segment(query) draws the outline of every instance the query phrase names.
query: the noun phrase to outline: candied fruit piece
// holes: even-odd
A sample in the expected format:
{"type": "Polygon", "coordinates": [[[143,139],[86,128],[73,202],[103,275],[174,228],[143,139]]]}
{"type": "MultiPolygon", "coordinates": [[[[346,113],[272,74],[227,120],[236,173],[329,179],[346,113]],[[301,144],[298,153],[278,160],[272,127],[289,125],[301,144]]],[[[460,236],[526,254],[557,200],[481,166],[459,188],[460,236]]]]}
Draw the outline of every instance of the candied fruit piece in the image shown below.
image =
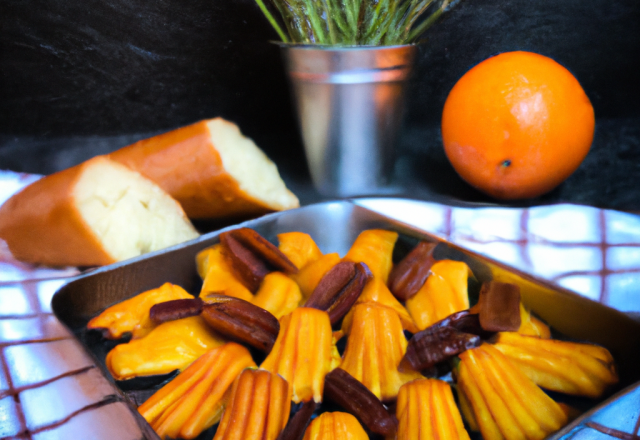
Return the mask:
{"type": "Polygon", "coordinates": [[[234,382],[229,403],[226,408],[216,433],[214,440],[228,440],[232,439],[253,440],[276,440],[280,433],[286,425],[289,417],[291,396],[287,381],[278,375],[265,370],[251,369],[245,369],[234,382]]]}
{"type": "Polygon", "coordinates": [[[125,332],[131,332],[134,339],[143,337],[151,331],[156,325],[149,319],[149,312],[152,306],[159,303],[173,300],[184,299],[191,299],[194,297],[188,293],[180,286],[169,283],[166,283],[158,288],[141,293],[129,299],[108,308],[99,315],[90,320],[86,327],[89,329],[106,329],[109,339],[119,339],[125,332]]]}
{"type": "Polygon", "coordinates": [[[405,372],[398,371],[398,367],[406,351],[408,343],[404,335],[401,321],[397,313],[392,309],[372,303],[363,303],[355,306],[352,321],[350,333],[340,367],[362,383],[379,399],[386,401],[394,399],[403,384],[422,377],[419,373],[413,371],[405,372]]]}
{"type": "Polygon", "coordinates": [[[312,399],[316,402],[320,402],[322,398],[325,376],[331,369],[334,362],[334,347],[332,330],[327,312],[310,308],[299,308],[280,319],[280,330],[273,348],[260,367],[280,375],[289,382],[292,392],[292,400],[296,403],[312,399]]]}
{"type": "MultiPolygon", "coordinates": [[[[419,330],[406,308],[396,299],[382,280],[374,277],[366,284],[364,289],[355,304],[374,303],[394,310],[400,318],[404,329],[412,333],[418,332],[419,330]]],[[[343,321],[342,330],[344,334],[349,334],[349,330],[353,316],[353,307],[347,314],[343,321]]]]}
{"type": "Polygon", "coordinates": [[[356,418],[350,414],[342,412],[325,412],[311,422],[305,433],[303,440],[369,440],[368,436],[356,418]]]}
{"type": "Polygon", "coordinates": [[[431,267],[435,262],[433,253],[438,243],[433,243],[422,241],[393,268],[388,279],[389,288],[393,295],[401,301],[405,301],[415,295],[425,282],[430,272],[431,267]]]}
{"type": "Polygon", "coordinates": [[[396,414],[399,422],[396,440],[464,439],[469,440],[469,435],[465,429],[460,413],[457,407],[449,383],[436,379],[423,379],[410,382],[401,387],[397,398],[396,414]]]}
{"type": "Polygon", "coordinates": [[[290,278],[281,272],[273,272],[265,276],[265,277],[257,293],[251,302],[256,305],[268,311],[279,319],[283,316],[292,312],[302,302],[302,297],[299,286],[290,278]]]}
{"type": "Polygon", "coordinates": [[[309,298],[321,280],[327,272],[340,262],[340,257],[338,253],[331,253],[322,256],[317,260],[309,264],[300,270],[297,274],[291,275],[291,277],[299,286],[304,299],[309,298]]]}
{"type": "Polygon", "coordinates": [[[520,303],[520,307],[521,323],[518,333],[533,336],[537,336],[541,338],[548,339],[551,337],[550,330],[548,326],[538,319],[532,316],[530,312],[526,309],[522,303],[520,303]]]}
{"type": "Polygon", "coordinates": [[[183,370],[195,360],[208,351],[227,342],[207,324],[202,317],[196,316],[163,323],[159,325],[143,338],[132,340],[125,344],[118,345],[107,354],[106,361],[106,366],[116,380],[124,380],[139,376],[166,374],[178,369],[183,370]]]}
{"type": "Polygon", "coordinates": [[[515,366],[535,383],[543,388],[568,394],[597,398],[601,396],[609,385],[616,384],[618,380],[612,357],[607,349],[599,346],[547,339],[523,335],[516,333],[499,333],[496,340],[494,347],[508,357],[515,366]]]}
{"type": "Polygon", "coordinates": [[[502,439],[532,439],[540,440],[559,429],[567,423],[567,416],[560,406],[519,370],[509,359],[493,346],[486,343],[477,348],[468,350],[461,354],[457,372],[459,392],[463,393],[473,417],[470,421],[470,426],[477,425],[485,440],[502,439]]]}
{"type": "Polygon", "coordinates": [[[431,273],[424,284],[416,294],[406,301],[406,307],[418,328],[422,330],[452,314],[469,308],[469,302],[467,286],[467,279],[472,274],[466,263],[449,260],[443,260],[435,263],[431,269],[431,273]]]}
{"type": "Polygon", "coordinates": [[[398,233],[392,231],[376,229],[372,229],[361,232],[345,256],[343,260],[356,263],[363,262],[368,266],[374,277],[379,278],[386,284],[392,267],[392,256],[394,247],[398,237],[398,233]]]}
{"type": "Polygon", "coordinates": [[[298,232],[289,232],[276,235],[279,242],[279,249],[298,269],[302,269],[308,265],[316,261],[324,255],[320,250],[315,242],[309,234],[298,232]]]}
{"type": "MultiPolygon", "coordinates": [[[[223,245],[217,244],[212,247],[201,251],[196,258],[203,261],[202,265],[206,264],[206,270],[200,296],[206,303],[206,294],[223,294],[248,301],[252,301],[253,295],[234,274],[228,261],[223,254],[223,245]]],[[[200,264],[198,269],[200,273],[200,264]]]]}
{"type": "Polygon", "coordinates": [[[208,271],[209,265],[210,264],[209,259],[212,255],[215,258],[216,251],[217,253],[216,247],[219,247],[219,245],[215,245],[205,249],[199,252],[196,256],[196,265],[197,271],[201,279],[205,278],[208,271]]]}
{"type": "Polygon", "coordinates": [[[192,439],[196,437],[204,430],[219,422],[225,405],[225,394],[241,371],[248,367],[256,366],[247,348],[233,342],[229,342],[205,353],[175,378],[159,390],[137,409],[160,437],[192,439]]]}

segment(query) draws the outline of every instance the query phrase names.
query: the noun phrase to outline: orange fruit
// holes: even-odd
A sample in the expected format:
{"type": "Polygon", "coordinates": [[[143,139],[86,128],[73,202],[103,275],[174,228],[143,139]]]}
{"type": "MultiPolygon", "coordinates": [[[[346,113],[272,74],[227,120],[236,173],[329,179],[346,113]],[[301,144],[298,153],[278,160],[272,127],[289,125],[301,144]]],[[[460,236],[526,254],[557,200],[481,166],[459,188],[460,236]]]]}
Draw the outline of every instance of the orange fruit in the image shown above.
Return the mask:
{"type": "Polygon", "coordinates": [[[490,58],[473,67],[455,85],[445,101],[442,120],[442,136],[446,154],[457,173],[472,186],[498,199],[521,199],[539,196],[555,188],[574,172],[587,155],[593,139],[595,123],[593,107],[576,78],[565,68],[550,58],[534,53],[519,51],[504,53],[490,58]]]}

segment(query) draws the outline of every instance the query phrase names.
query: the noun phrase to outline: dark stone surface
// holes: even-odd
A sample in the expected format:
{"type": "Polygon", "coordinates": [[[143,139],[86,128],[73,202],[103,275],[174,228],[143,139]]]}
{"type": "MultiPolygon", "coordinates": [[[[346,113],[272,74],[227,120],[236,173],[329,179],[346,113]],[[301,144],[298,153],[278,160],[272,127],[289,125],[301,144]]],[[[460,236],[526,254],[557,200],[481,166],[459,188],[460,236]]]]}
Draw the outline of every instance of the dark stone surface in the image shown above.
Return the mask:
{"type": "MultiPolygon", "coordinates": [[[[288,181],[307,203],[320,198],[310,187],[286,81],[277,47],[267,42],[277,37],[252,0],[159,0],[151,3],[138,0],[5,0],[0,3],[0,168],[50,174],[94,155],[108,152],[134,141],[208,117],[222,116],[235,122],[277,162],[288,181]]],[[[463,0],[426,34],[410,86],[404,128],[398,144],[399,158],[396,165],[398,192],[424,198],[450,197],[471,201],[490,201],[460,181],[442,154],[439,125],[442,106],[451,87],[466,70],[495,53],[512,50],[529,50],[550,56],[568,68],[579,79],[593,103],[598,121],[593,149],[579,170],[560,188],[538,200],[523,202],[529,204],[565,201],[640,211],[640,202],[635,195],[635,181],[640,179],[640,86],[636,75],[640,68],[640,3],[636,0],[463,0]]]]}

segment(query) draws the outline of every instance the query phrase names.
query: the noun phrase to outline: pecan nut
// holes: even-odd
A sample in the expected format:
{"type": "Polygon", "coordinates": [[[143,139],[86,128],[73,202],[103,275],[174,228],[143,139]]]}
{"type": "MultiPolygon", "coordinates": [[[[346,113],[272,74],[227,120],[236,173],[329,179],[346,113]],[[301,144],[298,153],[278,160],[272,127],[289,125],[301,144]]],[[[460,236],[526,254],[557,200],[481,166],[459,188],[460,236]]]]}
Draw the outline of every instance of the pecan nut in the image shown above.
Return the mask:
{"type": "Polygon", "coordinates": [[[311,420],[313,414],[316,409],[317,405],[314,400],[309,400],[301,405],[301,406],[292,418],[288,422],[284,430],[278,436],[277,440],[302,440],[306,430],[311,420]]]}
{"type": "Polygon", "coordinates": [[[356,263],[344,261],[337,264],[325,274],[307,301],[305,307],[314,308],[327,311],[332,325],[340,321],[355,303],[362,292],[366,283],[372,276],[366,264],[362,263],[356,263]]]}
{"type": "Polygon", "coordinates": [[[247,228],[241,228],[230,231],[230,234],[243,245],[250,250],[257,256],[261,258],[274,268],[289,274],[294,274],[298,272],[298,268],[284,253],[254,230],[247,228]]]}
{"type": "Polygon", "coordinates": [[[397,428],[397,421],[387,410],[382,403],[369,389],[343,369],[337,368],[325,376],[324,397],[340,406],[353,415],[365,426],[373,433],[380,434],[385,436],[393,434],[397,428]]]}
{"type": "Polygon", "coordinates": [[[435,331],[440,328],[447,327],[453,328],[461,332],[480,336],[484,340],[491,338],[496,333],[486,331],[481,327],[478,313],[473,313],[469,309],[454,313],[443,319],[435,323],[423,331],[435,331]]]}
{"type": "Polygon", "coordinates": [[[155,323],[158,324],[169,321],[200,315],[203,307],[203,301],[197,297],[192,299],[181,299],[162,302],[151,307],[149,314],[150,319],[155,323]]]}
{"type": "Polygon", "coordinates": [[[203,307],[201,315],[210,326],[219,333],[235,341],[246,343],[258,349],[268,353],[271,349],[277,337],[280,326],[278,320],[269,312],[244,300],[223,295],[214,295],[207,295],[207,302],[203,307]]]}
{"type": "Polygon", "coordinates": [[[219,238],[224,247],[225,253],[231,264],[232,270],[248,289],[255,293],[266,275],[276,269],[291,274],[297,273],[298,269],[285,254],[254,230],[247,228],[241,228],[222,233],[219,238]]]}
{"type": "Polygon", "coordinates": [[[394,267],[389,276],[389,287],[394,296],[401,301],[405,301],[415,295],[425,282],[435,261],[433,257],[433,252],[437,244],[422,241],[413,250],[394,267]]]}
{"type": "Polygon", "coordinates": [[[407,371],[412,370],[419,371],[431,368],[439,363],[449,359],[469,349],[477,347],[483,342],[479,336],[461,332],[451,327],[444,326],[433,329],[428,329],[415,334],[410,340],[405,354],[398,368],[401,371],[407,371]]]}
{"type": "Polygon", "coordinates": [[[352,280],[355,275],[355,263],[343,261],[332,267],[322,278],[306,302],[305,306],[322,310],[327,310],[335,300],[340,291],[352,280]]]}
{"type": "Polygon", "coordinates": [[[265,262],[239,241],[229,232],[225,232],[220,235],[220,240],[224,247],[224,255],[228,258],[233,273],[251,292],[255,293],[258,289],[264,277],[271,271],[265,262]]]}

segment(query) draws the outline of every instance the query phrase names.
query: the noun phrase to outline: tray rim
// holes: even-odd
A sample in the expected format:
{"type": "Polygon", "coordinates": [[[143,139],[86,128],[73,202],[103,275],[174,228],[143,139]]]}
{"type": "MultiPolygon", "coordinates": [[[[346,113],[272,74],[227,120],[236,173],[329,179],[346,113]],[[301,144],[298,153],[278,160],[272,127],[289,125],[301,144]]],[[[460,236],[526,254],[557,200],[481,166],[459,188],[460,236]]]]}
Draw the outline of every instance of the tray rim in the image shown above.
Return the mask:
{"type": "MultiPolygon", "coordinates": [[[[626,313],[601,303],[541,277],[527,272],[473,250],[461,246],[433,233],[366,207],[357,203],[365,197],[326,201],[303,206],[289,210],[270,213],[260,217],[224,227],[201,235],[197,238],[112,264],[95,268],[73,276],[64,278],[67,282],[56,291],[52,298],[52,309],[57,316],[53,304],[53,298],[69,284],[88,277],[131,265],[140,261],[148,260],[157,256],[166,254],[210,239],[219,235],[223,232],[235,229],[252,223],[264,221],[310,208],[326,205],[348,205],[371,213],[401,225],[405,228],[427,236],[436,241],[445,243],[450,247],[492,264],[517,275],[522,278],[555,291],[598,306],[618,315],[623,319],[632,321],[640,325],[640,323],[626,313]]],[[[479,206],[467,206],[471,208],[485,208],[489,205],[479,206]]],[[[412,199],[398,198],[400,200],[407,200],[412,201],[412,199]]]]}

